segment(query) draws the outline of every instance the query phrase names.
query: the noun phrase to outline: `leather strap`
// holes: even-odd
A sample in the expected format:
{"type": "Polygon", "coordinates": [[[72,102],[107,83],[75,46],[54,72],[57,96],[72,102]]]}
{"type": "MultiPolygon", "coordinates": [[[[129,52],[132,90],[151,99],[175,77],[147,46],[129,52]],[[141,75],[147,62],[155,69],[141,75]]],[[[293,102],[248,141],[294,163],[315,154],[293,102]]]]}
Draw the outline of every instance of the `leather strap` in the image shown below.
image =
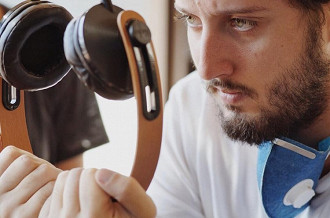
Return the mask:
{"type": "MultiPolygon", "coordinates": [[[[12,110],[7,110],[1,100],[0,105],[0,152],[5,147],[9,145],[14,145],[14,146],[27,151],[32,152],[32,148],[31,147],[27,128],[25,115],[24,98],[24,91],[20,90],[20,102],[17,108],[12,110]]],[[[3,99],[3,83],[0,77],[0,95],[3,99]]]]}
{"type": "Polygon", "coordinates": [[[145,23],[144,19],[137,13],[133,11],[122,11],[118,16],[117,21],[118,27],[121,34],[129,63],[133,86],[134,93],[137,103],[138,130],[137,137],[137,145],[134,164],[132,169],[131,174],[140,184],[146,191],[153,177],[158,161],[160,150],[162,131],[162,127],[163,107],[159,72],[152,42],[151,40],[149,44],[151,47],[154,58],[153,62],[155,71],[156,71],[158,92],[159,104],[159,112],[156,117],[147,120],[143,110],[144,96],[140,85],[140,81],[137,61],[127,28],[128,24],[134,20],[140,21],[145,23]]]}

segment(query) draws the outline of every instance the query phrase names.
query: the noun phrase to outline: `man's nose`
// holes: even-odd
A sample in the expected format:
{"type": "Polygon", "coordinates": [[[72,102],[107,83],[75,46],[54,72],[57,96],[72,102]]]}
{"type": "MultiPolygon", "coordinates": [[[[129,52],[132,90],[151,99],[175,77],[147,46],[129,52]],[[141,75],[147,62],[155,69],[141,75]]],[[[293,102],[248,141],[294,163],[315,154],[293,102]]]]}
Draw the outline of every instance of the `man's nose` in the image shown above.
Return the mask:
{"type": "Polygon", "coordinates": [[[199,60],[197,65],[197,69],[200,75],[204,80],[208,80],[221,77],[224,78],[229,76],[233,73],[234,69],[234,64],[230,58],[233,48],[230,46],[229,39],[221,35],[221,33],[206,32],[202,34],[199,51],[199,60]]]}

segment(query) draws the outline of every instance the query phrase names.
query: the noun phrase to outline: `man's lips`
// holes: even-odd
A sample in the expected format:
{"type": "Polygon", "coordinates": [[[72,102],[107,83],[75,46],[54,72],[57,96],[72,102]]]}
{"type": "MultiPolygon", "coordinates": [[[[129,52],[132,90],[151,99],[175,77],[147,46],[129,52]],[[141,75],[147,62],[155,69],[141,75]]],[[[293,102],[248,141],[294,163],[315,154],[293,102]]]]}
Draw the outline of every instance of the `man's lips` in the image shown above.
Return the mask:
{"type": "Polygon", "coordinates": [[[228,106],[242,106],[243,102],[246,98],[256,99],[258,96],[256,92],[252,89],[250,89],[244,85],[242,84],[232,82],[228,80],[221,80],[217,78],[210,80],[207,84],[207,88],[208,92],[215,94],[216,94],[223,103],[224,104],[228,106]]]}
{"type": "Polygon", "coordinates": [[[220,89],[222,88],[218,89],[218,92],[221,99],[225,104],[233,105],[237,104],[243,99],[245,95],[240,91],[225,89],[220,89]]]}

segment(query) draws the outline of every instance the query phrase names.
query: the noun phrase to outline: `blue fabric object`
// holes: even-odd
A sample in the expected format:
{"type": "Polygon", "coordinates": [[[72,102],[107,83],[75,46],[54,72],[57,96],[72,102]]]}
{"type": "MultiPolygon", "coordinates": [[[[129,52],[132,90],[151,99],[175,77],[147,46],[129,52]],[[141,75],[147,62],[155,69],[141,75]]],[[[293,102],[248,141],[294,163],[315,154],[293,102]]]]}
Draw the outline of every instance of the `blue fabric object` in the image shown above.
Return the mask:
{"type": "Polygon", "coordinates": [[[283,203],[284,198],[290,189],[300,182],[307,179],[313,180],[314,184],[312,188],[315,189],[323,168],[326,159],[330,149],[330,137],[329,137],[319,143],[319,150],[314,149],[293,140],[286,138],[281,138],[281,140],[288,142],[298,147],[315,154],[315,158],[311,159],[296,152],[275,144],[271,141],[262,143],[259,147],[257,170],[258,185],[262,196],[262,199],[265,210],[269,217],[278,218],[286,217],[287,218],[294,217],[304,210],[310,203],[309,201],[300,208],[296,208],[291,205],[287,206],[283,203]]]}

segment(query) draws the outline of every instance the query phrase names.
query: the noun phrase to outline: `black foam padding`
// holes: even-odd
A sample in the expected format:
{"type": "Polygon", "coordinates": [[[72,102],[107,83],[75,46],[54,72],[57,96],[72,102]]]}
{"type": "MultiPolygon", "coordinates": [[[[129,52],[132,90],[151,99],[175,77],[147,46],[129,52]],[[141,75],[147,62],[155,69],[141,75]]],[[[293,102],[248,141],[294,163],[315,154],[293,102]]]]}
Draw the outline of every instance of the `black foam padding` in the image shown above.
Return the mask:
{"type": "Polygon", "coordinates": [[[119,10],[121,9],[117,8],[115,13],[110,12],[101,4],[93,7],[81,17],[67,27],[65,38],[64,44],[69,46],[65,50],[67,59],[80,79],[83,80],[84,84],[100,95],[106,98],[116,100],[129,98],[133,96],[133,91],[129,67],[124,47],[119,32],[116,20],[119,10]],[[70,40],[70,34],[74,38],[70,40]]]}
{"type": "Polygon", "coordinates": [[[54,85],[62,79],[70,69],[70,67],[65,58],[63,47],[63,37],[65,29],[68,23],[72,18],[71,14],[62,7],[48,3],[40,3],[26,8],[8,22],[1,35],[0,41],[1,73],[3,78],[10,84],[17,88],[25,90],[38,90],[47,88],[54,85]]]}

